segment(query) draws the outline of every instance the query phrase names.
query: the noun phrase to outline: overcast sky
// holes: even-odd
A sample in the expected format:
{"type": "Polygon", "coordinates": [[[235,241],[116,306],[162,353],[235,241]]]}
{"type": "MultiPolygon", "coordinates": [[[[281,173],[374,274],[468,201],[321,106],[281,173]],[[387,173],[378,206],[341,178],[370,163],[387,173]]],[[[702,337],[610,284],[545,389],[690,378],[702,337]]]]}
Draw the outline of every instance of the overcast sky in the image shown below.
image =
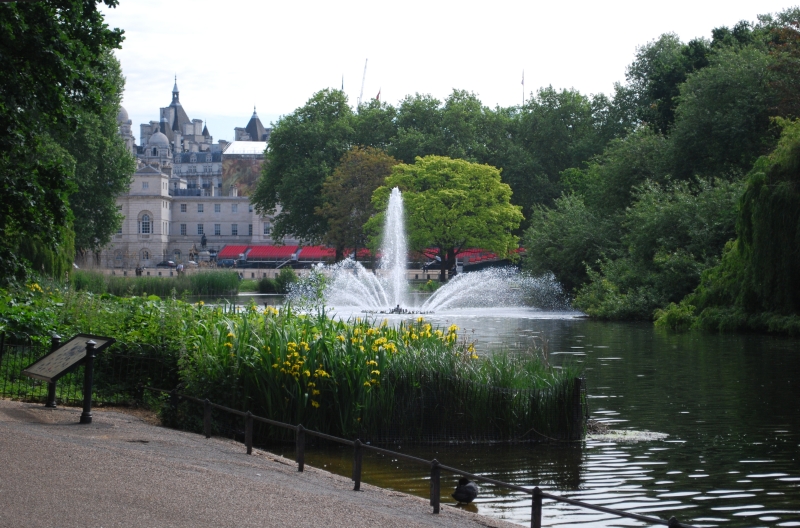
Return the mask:
{"type": "Polygon", "coordinates": [[[158,119],[158,109],[170,103],[173,78],[177,74],[180,99],[190,118],[205,119],[214,139],[232,139],[234,126],[246,126],[255,105],[264,126],[303,105],[317,90],[343,87],[353,107],[361,92],[365,61],[369,60],[362,92],[364,99],[377,97],[394,104],[408,94],[421,93],[443,99],[455,88],[473,91],[487,107],[520,105],[523,96],[522,77],[524,71],[526,97],[540,87],[574,88],[584,93],[611,93],[614,82],[624,82],[625,67],[632,62],[637,48],[665,33],[674,31],[684,42],[696,37],[709,37],[713,27],[732,26],[740,20],[755,21],[758,14],[779,12],[794,4],[771,0],[675,0],[668,2],[609,0],[548,2],[495,0],[478,3],[436,0],[385,2],[351,0],[327,1],[274,1],[252,0],[207,1],[121,0],[117,9],[104,9],[109,26],[125,29],[126,39],[117,54],[127,81],[123,103],[133,121],[134,134],[139,140],[139,124],[158,119]]]}

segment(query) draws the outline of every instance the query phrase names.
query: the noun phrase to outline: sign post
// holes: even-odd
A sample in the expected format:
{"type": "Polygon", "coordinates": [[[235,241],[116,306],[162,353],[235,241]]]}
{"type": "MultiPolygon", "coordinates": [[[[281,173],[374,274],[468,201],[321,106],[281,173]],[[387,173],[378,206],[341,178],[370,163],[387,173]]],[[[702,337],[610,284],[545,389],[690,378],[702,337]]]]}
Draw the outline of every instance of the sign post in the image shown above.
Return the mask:
{"type": "Polygon", "coordinates": [[[88,424],[92,423],[91,403],[94,359],[97,354],[115,342],[113,338],[97,336],[86,334],[78,334],[62,345],[59,336],[53,336],[51,352],[23,370],[22,373],[29,377],[47,382],[48,388],[47,407],[55,407],[55,386],[58,379],[77,368],[80,364],[84,364],[84,407],[80,419],[80,424],[88,424]]]}

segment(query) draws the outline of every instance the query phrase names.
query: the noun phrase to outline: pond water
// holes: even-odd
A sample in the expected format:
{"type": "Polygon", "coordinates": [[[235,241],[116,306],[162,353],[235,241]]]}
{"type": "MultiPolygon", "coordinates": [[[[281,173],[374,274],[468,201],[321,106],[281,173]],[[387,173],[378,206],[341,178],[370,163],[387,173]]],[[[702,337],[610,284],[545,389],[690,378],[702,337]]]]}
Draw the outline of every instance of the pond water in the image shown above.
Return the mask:
{"type": "MultiPolygon", "coordinates": [[[[650,323],[630,324],[590,321],[575,314],[493,309],[430,315],[425,318],[443,325],[458,324],[462,334],[476,341],[481,354],[500,348],[525,351],[534,343],[544,343],[551,364],[577,363],[583,367],[587,381],[591,417],[630,434],[621,437],[590,438],[578,445],[474,446],[386,446],[393,449],[522,486],[539,486],[546,491],[596,504],[665,518],[675,515],[681,522],[705,526],[800,526],[800,340],[765,336],[659,332],[650,323]],[[664,438],[636,440],[642,431],[661,433],[664,438]]],[[[427,468],[370,454],[365,456],[363,478],[367,483],[428,497],[427,468]]],[[[481,485],[481,493],[470,510],[525,525],[530,523],[530,496],[481,485]]],[[[545,501],[543,525],[639,526],[643,523],[545,501]]],[[[352,451],[338,448],[317,448],[306,454],[308,464],[350,476],[352,451]]],[[[443,503],[455,503],[449,496],[456,479],[443,475],[443,503]]]]}

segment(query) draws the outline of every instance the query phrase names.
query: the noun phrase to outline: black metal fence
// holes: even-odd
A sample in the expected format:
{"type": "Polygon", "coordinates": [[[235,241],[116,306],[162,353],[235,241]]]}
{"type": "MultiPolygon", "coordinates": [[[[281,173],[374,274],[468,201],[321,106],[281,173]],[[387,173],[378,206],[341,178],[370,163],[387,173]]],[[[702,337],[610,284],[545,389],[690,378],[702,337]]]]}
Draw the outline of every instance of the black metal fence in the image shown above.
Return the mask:
{"type": "Polygon", "coordinates": [[[244,441],[247,454],[252,455],[254,423],[258,422],[265,425],[284,429],[295,432],[295,459],[299,472],[304,471],[306,436],[314,437],[349,446],[353,448],[352,480],[356,491],[360,490],[362,478],[362,462],[364,450],[368,450],[386,455],[393,459],[402,459],[430,469],[430,503],[434,514],[440,513],[441,485],[441,472],[446,471],[458,476],[531,495],[531,528],[541,528],[543,503],[544,499],[560,502],[583,508],[658,525],[665,525],[671,528],[696,528],[690,525],[682,524],[674,516],[667,520],[600,506],[544,492],[537,486],[530,488],[500,481],[481,475],[473,474],[462,469],[445,465],[435,459],[427,460],[364,443],[359,440],[349,440],[304,428],[302,424],[294,425],[254,415],[250,411],[244,412],[180,393],[147,386],[147,390],[170,395],[170,407],[177,408],[180,398],[203,406],[202,430],[206,438],[210,438],[214,429],[212,412],[216,411],[244,418],[244,441]]]}
{"type": "MultiPolygon", "coordinates": [[[[165,350],[152,346],[144,346],[116,343],[107,350],[98,355],[94,362],[94,380],[92,401],[101,405],[128,405],[143,401],[143,386],[154,384],[176,387],[179,381],[176,361],[165,350]]],[[[0,397],[29,401],[46,402],[48,387],[46,382],[30,378],[22,374],[22,370],[50,352],[48,347],[34,343],[6,345],[0,338],[0,397]]],[[[81,405],[84,399],[83,390],[84,370],[82,365],[56,382],[56,403],[71,405],[81,405]]]]}

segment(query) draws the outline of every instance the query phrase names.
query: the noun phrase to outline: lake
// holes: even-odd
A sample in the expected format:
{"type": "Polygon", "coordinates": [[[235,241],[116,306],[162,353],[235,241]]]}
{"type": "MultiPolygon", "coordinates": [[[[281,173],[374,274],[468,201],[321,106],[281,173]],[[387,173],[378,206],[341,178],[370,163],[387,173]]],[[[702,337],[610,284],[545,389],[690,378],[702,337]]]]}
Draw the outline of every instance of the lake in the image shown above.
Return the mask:
{"type": "MultiPolygon", "coordinates": [[[[500,349],[527,351],[533,343],[543,345],[554,367],[570,362],[583,366],[587,382],[591,417],[627,434],[617,437],[590,438],[576,446],[559,443],[517,446],[386,446],[403,452],[523,486],[540,486],[543,490],[600,505],[667,518],[674,515],[682,522],[705,526],[800,526],[800,398],[797,393],[800,377],[800,340],[757,335],[720,335],[701,333],[669,333],[656,330],[651,323],[633,324],[592,321],[569,313],[546,313],[523,309],[490,309],[436,314],[425,318],[443,325],[458,324],[462,335],[476,341],[482,355],[500,349]],[[661,433],[654,440],[642,431],[661,433]]],[[[428,497],[427,469],[373,454],[365,455],[363,475],[364,482],[428,497]]],[[[530,497],[481,484],[481,493],[470,510],[524,525],[530,524],[530,497]]],[[[544,501],[544,525],[640,526],[644,523],[544,501]]],[[[306,463],[350,476],[352,451],[336,448],[315,449],[306,454],[306,463]]],[[[443,502],[455,503],[449,496],[456,479],[442,476],[443,502]]],[[[290,446],[284,454],[293,456],[290,446]]]]}

